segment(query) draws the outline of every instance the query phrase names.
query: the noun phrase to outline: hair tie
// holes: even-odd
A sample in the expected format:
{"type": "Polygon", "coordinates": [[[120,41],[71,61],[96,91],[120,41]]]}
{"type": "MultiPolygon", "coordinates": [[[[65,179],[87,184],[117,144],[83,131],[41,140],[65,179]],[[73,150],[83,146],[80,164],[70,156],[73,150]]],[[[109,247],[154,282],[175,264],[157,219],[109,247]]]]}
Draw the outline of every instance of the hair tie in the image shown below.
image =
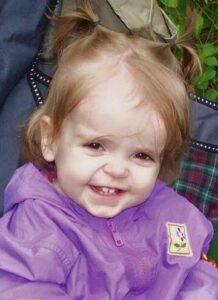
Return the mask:
{"type": "Polygon", "coordinates": [[[100,20],[96,20],[98,21],[93,21],[92,23],[94,28],[99,25],[100,25],[100,20]]]}

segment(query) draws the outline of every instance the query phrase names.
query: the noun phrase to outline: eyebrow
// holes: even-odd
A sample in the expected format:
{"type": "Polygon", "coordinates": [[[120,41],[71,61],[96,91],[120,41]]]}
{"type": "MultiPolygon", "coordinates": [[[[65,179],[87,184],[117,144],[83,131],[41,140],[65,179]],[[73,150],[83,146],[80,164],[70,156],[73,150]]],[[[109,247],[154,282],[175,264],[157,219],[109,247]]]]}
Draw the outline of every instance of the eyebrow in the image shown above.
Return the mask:
{"type": "Polygon", "coordinates": [[[88,132],[84,132],[86,131],[82,130],[80,131],[78,132],[80,133],[76,133],[75,136],[76,138],[87,139],[91,140],[102,139],[106,139],[110,140],[108,139],[113,136],[108,135],[98,135],[98,132],[92,131],[91,130],[88,132]]]}

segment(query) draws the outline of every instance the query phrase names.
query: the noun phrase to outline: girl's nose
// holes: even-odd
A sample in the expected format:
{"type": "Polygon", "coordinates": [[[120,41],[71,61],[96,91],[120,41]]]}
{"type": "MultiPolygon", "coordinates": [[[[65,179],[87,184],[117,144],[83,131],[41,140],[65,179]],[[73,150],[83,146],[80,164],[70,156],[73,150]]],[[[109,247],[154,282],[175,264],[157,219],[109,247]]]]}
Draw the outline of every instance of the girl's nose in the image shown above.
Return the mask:
{"type": "Polygon", "coordinates": [[[112,161],[111,161],[105,164],[103,168],[104,172],[110,175],[111,176],[119,178],[124,178],[128,176],[129,172],[128,168],[127,167],[124,162],[119,162],[116,160],[112,161]]]}

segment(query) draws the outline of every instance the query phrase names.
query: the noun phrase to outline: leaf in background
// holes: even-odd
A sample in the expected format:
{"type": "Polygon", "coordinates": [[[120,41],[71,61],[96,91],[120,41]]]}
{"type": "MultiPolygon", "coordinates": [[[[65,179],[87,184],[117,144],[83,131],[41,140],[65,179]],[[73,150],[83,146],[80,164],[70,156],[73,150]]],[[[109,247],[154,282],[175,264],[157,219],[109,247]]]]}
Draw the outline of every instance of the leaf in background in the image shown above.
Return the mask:
{"type": "Polygon", "coordinates": [[[174,8],[178,7],[179,0],[161,0],[159,1],[168,7],[172,7],[174,8]]]}
{"type": "MultiPolygon", "coordinates": [[[[200,90],[204,90],[208,88],[208,81],[204,81],[206,82],[200,83],[198,82],[196,85],[197,89],[200,90]]],[[[199,93],[199,94],[203,94],[201,93],[203,92],[199,93]]]]}
{"type": "Polygon", "coordinates": [[[202,15],[198,15],[197,18],[197,20],[194,33],[195,33],[195,36],[198,40],[199,38],[204,25],[204,17],[203,19],[202,15]]]}
{"type": "Polygon", "coordinates": [[[209,66],[218,66],[218,61],[216,57],[214,56],[209,56],[211,57],[206,57],[203,62],[205,64],[209,66]]]}
{"type": "Polygon", "coordinates": [[[216,71],[212,68],[209,68],[205,69],[205,70],[201,76],[198,82],[198,85],[213,79],[213,77],[214,79],[216,75],[216,71]]]}
{"type": "Polygon", "coordinates": [[[209,100],[218,100],[218,91],[214,89],[210,89],[205,93],[204,97],[209,100]]]}
{"type": "Polygon", "coordinates": [[[202,56],[203,58],[214,55],[214,54],[218,53],[218,47],[215,46],[211,44],[207,43],[208,44],[204,44],[202,47],[202,56]]]}

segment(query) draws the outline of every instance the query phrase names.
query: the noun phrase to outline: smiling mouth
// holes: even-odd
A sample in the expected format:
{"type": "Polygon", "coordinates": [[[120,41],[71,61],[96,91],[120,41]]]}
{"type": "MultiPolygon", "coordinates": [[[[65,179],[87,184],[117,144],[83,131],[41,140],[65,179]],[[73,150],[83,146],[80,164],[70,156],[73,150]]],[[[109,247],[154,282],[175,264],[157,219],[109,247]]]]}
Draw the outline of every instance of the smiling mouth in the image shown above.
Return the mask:
{"type": "Polygon", "coordinates": [[[93,191],[98,194],[105,196],[116,196],[121,194],[125,191],[115,188],[108,187],[102,186],[90,186],[93,191]]]}

